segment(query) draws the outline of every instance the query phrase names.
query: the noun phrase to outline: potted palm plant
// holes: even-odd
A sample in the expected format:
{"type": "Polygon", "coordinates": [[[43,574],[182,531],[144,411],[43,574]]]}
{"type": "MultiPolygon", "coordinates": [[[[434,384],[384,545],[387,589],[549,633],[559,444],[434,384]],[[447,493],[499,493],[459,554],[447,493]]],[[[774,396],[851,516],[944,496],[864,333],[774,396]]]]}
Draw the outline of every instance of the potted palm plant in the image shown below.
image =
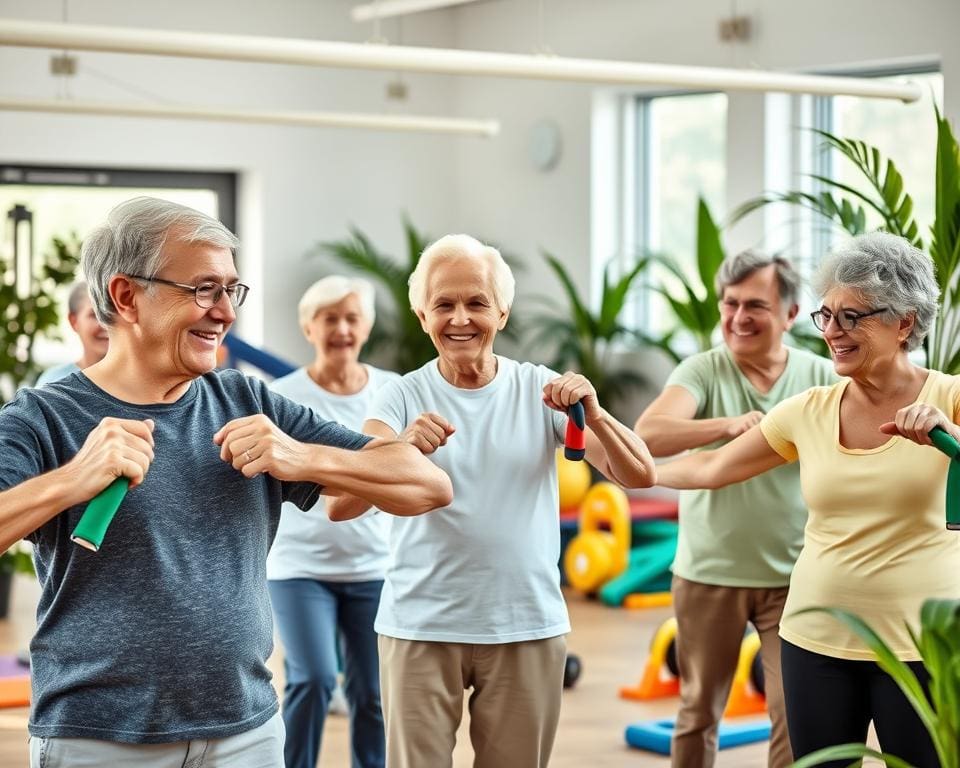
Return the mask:
{"type": "Polygon", "coordinates": [[[644,383],[645,379],[633,369],[614,367],[614,356],[618,342],[647,342],[643,334],[624,325],[620,317],[636,280],[650,262],[642,258],[624,275],[614,282],[609,276],[609,267],[604,271],[599,311],[592,311],[577,289],[572,278],[559,260],[547,252],[543,256],[561,284],[568,305],[565,311],[551,298],[541,296],[533,297],[550,308],[547,312],[535,313],[525,319],[527,338],[526,346],[537,356],[545,349],[556,350],[549,366],[555,370],[576,369],[592,382],[601,402],[611,408],[632,390],[644,383]]]}

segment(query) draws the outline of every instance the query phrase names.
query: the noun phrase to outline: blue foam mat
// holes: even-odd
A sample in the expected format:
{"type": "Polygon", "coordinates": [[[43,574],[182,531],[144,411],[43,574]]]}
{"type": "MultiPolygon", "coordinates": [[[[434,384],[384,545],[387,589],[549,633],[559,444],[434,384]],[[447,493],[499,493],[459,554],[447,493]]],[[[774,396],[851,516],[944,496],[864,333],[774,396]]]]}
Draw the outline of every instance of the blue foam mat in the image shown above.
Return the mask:
{"type": "MultiPolygon", "coordinates": [[[[631,747],[650,751],[669,756],[671,749],[671,740],[675,723],[675,717],[641,722],[626,727],[625,739],[631,747]]],[[[723,749],[768,740],[772,726],[768,719],[758,721],[734,722],[724,721],[719,724],[718,748],[723,749]]]]}

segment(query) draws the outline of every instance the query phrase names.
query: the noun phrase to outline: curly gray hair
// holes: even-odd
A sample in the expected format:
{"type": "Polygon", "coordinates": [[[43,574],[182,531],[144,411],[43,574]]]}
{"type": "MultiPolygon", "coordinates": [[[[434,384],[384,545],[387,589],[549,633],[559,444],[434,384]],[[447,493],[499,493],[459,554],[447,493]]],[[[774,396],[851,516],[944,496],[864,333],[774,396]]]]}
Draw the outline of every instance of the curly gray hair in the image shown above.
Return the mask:
{"type": "Polygon", "coordinates": [[[935,278],[932,259],[904,238],[885,232],[874,232],[853,237],[832,250],[821,263],[813,277],[812,284],[818,295],[822,297],[832,289],[840,287],[856,290],[870,305],[888,308],[883,316],[889,319],[899,319],[914,314],[914,328],[904,344],[909,351],[918,348],[927,335],[937,312],[940,292],[935,278]]]}

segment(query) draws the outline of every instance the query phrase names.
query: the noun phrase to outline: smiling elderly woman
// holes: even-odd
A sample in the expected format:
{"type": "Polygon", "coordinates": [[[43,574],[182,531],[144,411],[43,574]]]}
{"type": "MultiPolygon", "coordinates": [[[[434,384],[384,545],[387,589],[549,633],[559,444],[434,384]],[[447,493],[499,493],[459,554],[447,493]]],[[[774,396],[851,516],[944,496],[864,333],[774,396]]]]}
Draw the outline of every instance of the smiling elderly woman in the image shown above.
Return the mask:
{"type": "Polygon", "coordinates": [[[846,378],[831,387],[816,387],[778,404],[758,425],[722,448],[689,456],[658,468],[659,483],[672,488],[715,488],[739,482],[790,461],[801,462],[801,488],[809,509],[804,546],[794,569],[781,627],[783,681],[791,743],[796,759],[828,745],[863,741],[873,719],[882,749],[919,767],[939,765],[926,729],[894,682],[872,662],[873,654],[850,632],[822,613],[796,615],[802,609],[820,605],[847,609],[865,618],[926,685],[929,681],[906,625],[916,628],[921,604],[928,597],[956,597],[960,590],[960,537],[944,529],[943,506],[948,459],[930,447],[929,431],[938,426],[960,439],[960,379],[914,365],[908,356],[925,338],[937,308],[938,291],[929,258],[900,237],[879,233],[855,237],[824,259],[814,281],[824,304],[812,316],[831,350],[836,372],[846,378]]]}
{"type": "Polygon", "coordinates": [[[558,490],[554,449],[563,441],[567,408],[578,401],[584,405],[587,427],[586,458],[610,478],[628,487],[648,487],[654,480],[653,462],[642,441],[603,409],[589,380],[572,372],[560,376],[545,367],[515,361],[493,353],[496,335],[507,323],[515,292],[512,273],[497,251],[466,235],[451,235],[428,246],[410,280],[410,304],[436,348],[439,357],[382,390],[364,428],[369,435],[410,440],[451,476],[456,495],[449,507],[424,516],[395,519],[391,528],[392,564],[388,571],[376,624],[380,638],[382,691],[387,734],[387,764],[395,768],[450,765],[456,730],[461,718],[464,689],[470,687],[471,736],[478,766],[547,766],[560,709],[568,617],[559,586],[558,490]]]}
{"type": "MultiPolygon", "coordinates": [[[[307,514],[287,502],[266,564],[272,605],[285,652],[286,679],[283,714],[286,729],[285,768],[313,768],[317,764],[327,711],[337,682],[339,643],[342,639],[345,691],[350,707],[351,764],[357,768],[384,768],[384,734],[380,700],[378,654],[374,622],[389,556],[386,516],[374,511],[345,525],[329,521],[322,496],[307,514]]],[[[330,275],[308,287],[298,305],[299,325],[314,349],[313,363],[271,383],[271,390],[311,408],[317,415],[359,431],[374,397],[387,382],[400,378],[397,374],[358,362],[359,355],[372,330],[375,314],[374,287],[366,280],[330,275]]]]}

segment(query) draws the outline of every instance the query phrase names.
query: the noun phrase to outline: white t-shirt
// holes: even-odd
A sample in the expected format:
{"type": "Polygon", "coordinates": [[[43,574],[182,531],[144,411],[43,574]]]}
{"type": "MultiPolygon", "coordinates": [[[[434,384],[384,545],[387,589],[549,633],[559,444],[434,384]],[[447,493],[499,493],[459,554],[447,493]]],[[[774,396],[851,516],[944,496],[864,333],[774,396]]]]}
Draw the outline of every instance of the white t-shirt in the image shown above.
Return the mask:
{"type": "Polygon", "coordinates": [[[423,411],[437,412],[457,428],[446,444],[428,457],[452,479],[454,499],[450,506],[417,516],[393,518],[390,536],[391,559],[375,624],[376,632],[399,639],[492,644],[550,638],[571,631],[560,587],[558,564],[560,545],[555,451],[563,437],[567,416],[542,405],[542,387],[557,374],[546,368],[497,356],[498,372],[492,381],[480,389],[457,388],[441,377],[436,359],[382,388],[369,415],[399,433],[423,411]]]}
{"type": "MultiPolygon", "coordinates": [[[[304,578],[340,582],[370,581],[383,579],[389,557],[387,538],[390,516],[371,510],[361,517],[346,522],[332,522],[328,519],[323,495],[316,505],[305,513],[291,503],[284,503],[277,534],[267,559],[267,578],[273,580],[304,578]]],[[[398,374],[365,365],[368,372],[368,382],[360,392],[350,395],[339,395],[328,392],[315,383],[303,368],[272,382],[270,388],[285,397],[308,406],[323,418],[334,421],[360,432],[376,392],[389,381],[400,379],[398,374]]]]}

